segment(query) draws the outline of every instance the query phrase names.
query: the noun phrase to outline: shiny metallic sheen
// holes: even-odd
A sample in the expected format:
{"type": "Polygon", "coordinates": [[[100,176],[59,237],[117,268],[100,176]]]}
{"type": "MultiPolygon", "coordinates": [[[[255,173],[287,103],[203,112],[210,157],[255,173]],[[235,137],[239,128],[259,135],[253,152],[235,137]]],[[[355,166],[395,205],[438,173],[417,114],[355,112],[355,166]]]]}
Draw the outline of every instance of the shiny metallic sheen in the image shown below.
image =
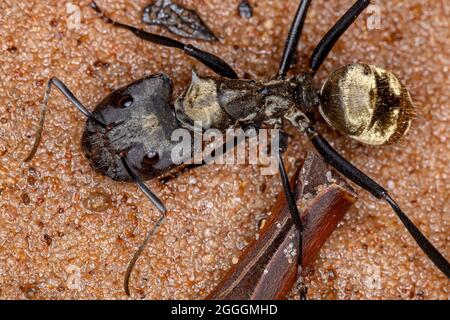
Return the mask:
{"type": "Polygon", "coordinates": [[[321,92],[321,103],[319,109],[320,113],[327,123],[340,132],[347,135],[356,140],[371,145],[379,145],[396,142],[407,133],[410,127],[413,113],[413,103],[409,93],[393,73],[376,66],[361,64],[350,64],[333,72],[324,85],[321,92]]]}

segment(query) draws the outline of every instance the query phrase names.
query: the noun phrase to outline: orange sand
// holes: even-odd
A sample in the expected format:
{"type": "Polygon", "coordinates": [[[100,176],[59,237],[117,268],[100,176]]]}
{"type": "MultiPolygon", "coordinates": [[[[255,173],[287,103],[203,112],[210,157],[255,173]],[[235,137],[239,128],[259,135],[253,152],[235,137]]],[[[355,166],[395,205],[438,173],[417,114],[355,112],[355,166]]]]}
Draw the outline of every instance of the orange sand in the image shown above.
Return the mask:
{"type": "MultiPolygon", "coordinates": [[[[103,23],[88,7],[89,1],[2,0],[0,4],[0,217],[0,299],[17,299],[124,299],[122,283],[128,261],[159,214],[133,185],[116,183],[93,172],[81,152],[80,141],[85,119],[59,94],[53,92],[41,147],[31,164],[21,163],[33,140],[45,83],[52,76],[57,76],[67,84],[84,104],[90,108],[111,90],[151,73],[164,72],[174,78],[176,95],[187,85],[193,65],[203,74],[209,71],[178,51],[157,47],[103,23]],[[82,18],[80,28],[72,28],[74,16],[67,13],[68,3],[81,7],[82,18]]],[[[348,159],[385,185],[423,232],[450,258],[450,195],[447,189],[450,183],[449,45],[449,1],[388,1],[374,1],[381,4],[381,30],[367,30],[365,13],[338,44],[318,74],[317,80],[322,82],[330,71],[342,65],[356,61],[381,65],[394,71],[410,90],[417,104],[418,115],[409,134],[402,144],[378,148],[368,147],[338,135],[321,122],[319,128],[348,159]]],[[[154,181],[149,184],[168,206],[170,213],[164,226],[138,262],[131,280],[133,298],[160,299],[185,298],[200,299],[208,294],[258,229],[258,221],[267,215],[280,189],[279,176],[260,176],[258,167],[210,165],[185,173],[164,185],[154,181]]],[[[377,202],[360,189],[360,200],[329,240],[308,275],[309,299],[449,299],[449,282],[424,255],[386,204],[377,202]]],[[[256,78],[271,77],[276,73],[285,37],[298,1],[252,1],[255,16],[249,20],[240,18],[237,12],[238,0],[183,1],[178,2],[195,9],[221,39],[220,43],[193,42],[199,46],[221,56],[233,66],[241,76],[256,78]]],[[[298,54],[297,71],[306,66],[307,58],[324,33],[354,1],[348,0],[330,1],[316,0],[312,5],[298,54]]],[[[141,10],[150,0],[99,0],[99,4],[121,21],[139,25],[141,10]]],[[[307,141],[291,129],[293,136],[287,156],[291,174],[297,161],[305,155],[307,141]]],[[[147,28],[158,32],[168,34],[157,27],[147,28]]]]}

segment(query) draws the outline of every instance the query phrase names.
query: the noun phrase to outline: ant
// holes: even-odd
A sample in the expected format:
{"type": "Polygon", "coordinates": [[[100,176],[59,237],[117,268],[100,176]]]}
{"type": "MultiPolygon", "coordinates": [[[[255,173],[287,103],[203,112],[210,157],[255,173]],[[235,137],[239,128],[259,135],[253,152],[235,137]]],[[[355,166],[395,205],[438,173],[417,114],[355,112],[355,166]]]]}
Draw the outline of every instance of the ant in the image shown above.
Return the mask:
{"type": "MultiPolygon", "coordinates": [[[[144,184],[145,180],[161,178],[184,167],[172,161],[171,152],[175,144],[170,138],[171,133],[178,128],[186,128],[193,134],[196,129],[193,124],[201,122],[201,130],[217,129],[223,132],[230,128],[271,126],[281,130],[285,119],[307,136],[319,154],[340,173],[379,199],[384,200],[389,204],[423,251],[446,276],[450,279],[450,264],[444,257],[411,221],[385,189],[342,157],[313,127],[306,114],[317,110],[329,125],[341,133],[368,145],[381,145],[395,142],[406,135],[410,127],[414,108],[410,94],[392,72],[373,65],[361,64],[349,64],[331,73],[319,91],[313,85],[313,78],[334,45],[370,3],[370,0],[357,0],[324,36],[311,55],[308,70],[288,79],[286,75],[293,61],[311,0],[301,0],[290,29],[277,75],[271,80],[241,80],[229,64],[217,56],[171,38],[151,33],[116,21],[105,14],[95,2],[91,2],[91,6],[105,22],[115,27],[128,30],[141,39],[164,46],[180,49],[203,64],[216,73],[217,77],[201,77],[194,72],[190,86],[172,104],[172,82],[168,76],[161,74],[149,76],[112,92],[101,101],[91,113],[60,80],[53,78],[49,80],[41,110],[40,122],[33,147],[25,162],[30,161],[36,153],[41,138],[51,86],[55,86],[87,119],[81,143],[84,154],[94,170],[116,181],[134,182],[160,212],[161,216],[136,253],[129,265],[124,282],[125,291],[129,295],[128,282],[132,268],[147,242],[164,220],[167,210],[161,200],[144,184]]],[[[287,137],[285,136],[276,155],[284,192],[292,219],[299,232],[299,266],[302,266],[302,223],[281,155],[285,148],[287,137]]],[[[300,275],[301,298],[305,299],[307,290],[300,275]]]]}

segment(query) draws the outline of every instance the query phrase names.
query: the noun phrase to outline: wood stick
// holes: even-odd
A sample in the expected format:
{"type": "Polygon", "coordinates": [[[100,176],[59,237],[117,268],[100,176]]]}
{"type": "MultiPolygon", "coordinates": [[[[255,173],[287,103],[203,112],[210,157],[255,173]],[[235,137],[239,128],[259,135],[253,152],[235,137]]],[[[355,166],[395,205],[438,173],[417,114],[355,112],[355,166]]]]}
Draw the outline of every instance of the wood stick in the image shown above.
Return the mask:
{"type": "MultiPolygon", "coordinates": [[[[292,222],[285,198],[281,192],[268,220],[260,231],[259,240],[252,242],[245,250],[240,258],[239,263],[233,266],[219,284],[207,298],[215,300],[237,300],[254,299],[258,300],[273,299],[284,299],[291,290],[297,279],[298,263],[297,257],[299,241],[298,232],[292,222]]],[[[297,205],[299,209],[304,227],[303,252],[303,268],[314,261],[320,249],[349,208],[353,205],[357,198],[353,189],[318,156],[313,152],[309,153],[300,170],[298,170],[291,182],[296,192],[297,205]]]]}

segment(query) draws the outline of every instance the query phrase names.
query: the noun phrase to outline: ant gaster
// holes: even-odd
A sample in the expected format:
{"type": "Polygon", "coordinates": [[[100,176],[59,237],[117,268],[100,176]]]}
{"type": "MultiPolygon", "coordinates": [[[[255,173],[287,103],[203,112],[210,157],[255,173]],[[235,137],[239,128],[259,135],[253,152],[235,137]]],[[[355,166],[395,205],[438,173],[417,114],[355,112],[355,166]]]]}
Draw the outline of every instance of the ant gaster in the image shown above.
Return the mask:
{"type": "MultiPolygon", "coordinates": [[[[40,125],[33,148],[26,161],[33,158],[40,140],[51,86],[55,86],[88,118],[82,139],[83,150],[93,169],[117,181],[133,181],[163,214],[148,235],[129,265],[125,279],[125,290],[129,295],[128,280],[135,261],[152,234],[163,221],[167,208],[142,181],[161,177],[181,167],[172,162],[171,151],[175,144],[170,138],[173,131],[181,127],[194,131],[194,123],[202,123],[202,129],[214,128],[222,131],[234,127],[270,125],[281,129],[285,119],[307,136],[320,155],[340,173],[379,199],[385,200],[393,209],[417,243],[432,261],[446,276],[450,278],[450,264],[444,257],[427,239],[400,208],[385,189],[346,160],[323,139],[313,127],[306,114],[317,109],[327,123],[340,132],[363,143],[377,145],[395,142],[406,134],[410,126],[413,110],[413,103],[407,90],[392,73],[376,66],[363,64],[351,64],[334,71],[327,79],[321,90],[316,90],[312,83],[313,77],[336,42],[370,3],[370,0],[359,0],[347,11],[321,40],[310,58],[309,70],[291,78],[285,77],[293,59],[311,0],[301,0],[288,36],[277,76],[271,80],[241,80],[230,66],[218,57],[192,46],[167,37],[150,33],[110,19],[93,1],[90,5],[108,24],[131,31],[139,38],[164,46],[178,48],[210,68],[218,77],[202,77],[193,72],[190,86],[172,104],[172,82],[168,76],[160,74],[147,77],[115,91],[102,100],[93,112],[88,111],[59,79],[54,78],[49,81],[41,113],[40,125]]],[[[278,156],[279,169],[293,222],[299,231],[299,267],[302,259],[302,224],[282,159],[279,151],[278,156]]],[[[306,289],[301,278],[301,298],[306,297],[306,289]]]]}

